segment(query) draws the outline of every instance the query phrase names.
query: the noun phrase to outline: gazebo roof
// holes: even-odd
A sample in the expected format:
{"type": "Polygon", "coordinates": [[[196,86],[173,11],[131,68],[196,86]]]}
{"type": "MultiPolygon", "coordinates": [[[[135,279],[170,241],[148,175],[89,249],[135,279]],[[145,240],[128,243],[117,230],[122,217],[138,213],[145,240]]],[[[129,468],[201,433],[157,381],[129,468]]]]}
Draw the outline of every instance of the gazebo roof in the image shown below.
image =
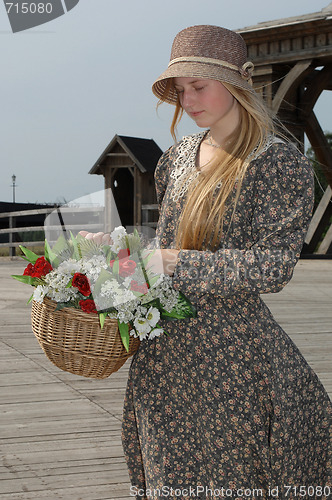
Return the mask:
{"type": "Polygon", "coordinates": [[[258,31],[266,30],[270,30],[276,27],[279,31],[283,26],[290,27],[298,24],[309,23],[321,20],[325,21],[328,20],[332,20],[332,2],[320,11],[312,13],[275,20],[262,22],[255,25],[250,26],[235,30],[240,34],[249,32],[253,32],[257,34],[258,31]]]}
{"type": "Polygon", "coordinates": [[[115,148],[119,145],[121,149],[139,169],[142,173],[147,172],[154,172],[157,163],[162,153],[162,151],[153,139],[149,139],[133,137],[118,135],[116,134],[98,159],[89,172],[89,174],[103,174],[102,164],[107,160],[110,155],[116,155],[121,153],[114,153],[115,148]]]}

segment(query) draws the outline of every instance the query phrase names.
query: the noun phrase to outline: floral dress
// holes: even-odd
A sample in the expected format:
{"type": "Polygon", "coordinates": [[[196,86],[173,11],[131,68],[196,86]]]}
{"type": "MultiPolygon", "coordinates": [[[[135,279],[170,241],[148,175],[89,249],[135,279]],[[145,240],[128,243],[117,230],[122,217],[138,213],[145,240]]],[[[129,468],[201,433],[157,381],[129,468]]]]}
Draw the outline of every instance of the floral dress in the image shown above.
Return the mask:
{"type": "MultiPolygon", "coordinates": [[[[130,494],[139,498],[157,499],[165,497],[184,498],[298,498],[301,485],[301,498],[327,498],[329,481],[328,476],[329,431],[331,420],[331,403],[324,388],[293,342],[278,324],[259,294],[279,292],[292,277],[293,269],[299,257],[312,211],[313,181],[311,165],[294,146],[271,139],[264,149],[255,153],[251,158],[233,218],[226,212],[222,237],[218,251],[180,250],[173,278],[174,287],[184,293],[197,308],[197,317],[184,320],[160,322],[168,334],[142,343],[131,364],[124,405],[122,441],[132,485],[130,494]]],[[[205,133],[185,137],[163,154],[156,168],[155,177],[160,213],[157,234],[160,248],[174,248],[177,223],[185,201],[185,189],[181,180],[184,174],[194,177],[199,175],[195,166],[197,152],[205,133]]]]}

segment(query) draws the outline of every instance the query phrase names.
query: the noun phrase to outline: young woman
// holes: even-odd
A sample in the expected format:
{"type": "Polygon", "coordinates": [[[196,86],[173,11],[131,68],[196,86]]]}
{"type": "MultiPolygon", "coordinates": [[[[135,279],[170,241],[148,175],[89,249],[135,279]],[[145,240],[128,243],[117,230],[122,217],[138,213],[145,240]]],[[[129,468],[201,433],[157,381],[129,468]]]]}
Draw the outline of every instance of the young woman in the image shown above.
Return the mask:
{"type": "MultiPolygon", "coordinates": [[[[131,497],[155,499],[165,497],[188,498],[327,498],[331,485],[328,481],[328,458],[331,403],[322,385],[295,345],[277,323],[260,297],[262,293],[278,292],[290,280],[302,247],[313,205],[313,178],[310,163],[285,137],[277,133],[276,127],[264,105],[251,86],[252,63],[246,61],[246,45],[237,33],[215,26],[193,26],[182,31],[175,37],[168,69],[154,82],[153,91],[160,100],[176,105],[171,131],[174,137],[176,126],[184,111],[203,129],[201,133],[185,137],[165,152],[157,165],[155,176],[160,212],[157,234],[160,249],[148,263],[159,272],[160,260],[164,271],[173,277],[174,287],[184,293],[197,307],[197,317],[163,324],[168,334],[142,343],[131,364],[123,415],[123,445],[132,484],[131,497]]],[[[81,232],[87,237],[108,244],[109,235],[81,232]]]]}
{"type": "MultiPolygon", "coordinates": [[[[262,102],[251,86],[252,64],[246,61],[246,45],[237,33],[215,26],[193,26],[180,32],[174,40],[168,69],[154,82],[153,92],[162,101],[175,105],[172,135],[183,112],[187,113],[204,131],[184,138],[166,151],[159,161],[155,175],[160,214],[157,233],[164,270],[173,277],[174,287],[182,291],[196,305],[198,317],[164,324],[168,334],[142,343],[131,364],[123,415],[123,445],[132,484],[131,494],[141,498],[175,497],[180,498],[244,498],[294,498],[315,488],[315,498],[325,498],[328,479],[328,454],[331,405],[324,388],[295,345],[277,323],[260,297],[262,293],[278,292],[290,279],[301,250],[313,207],[313,179],[310,163],[293,145],[280,135],[262,102]]],[[[156,266],[158,262],[154,256],[149,265],[156,266]]]]}

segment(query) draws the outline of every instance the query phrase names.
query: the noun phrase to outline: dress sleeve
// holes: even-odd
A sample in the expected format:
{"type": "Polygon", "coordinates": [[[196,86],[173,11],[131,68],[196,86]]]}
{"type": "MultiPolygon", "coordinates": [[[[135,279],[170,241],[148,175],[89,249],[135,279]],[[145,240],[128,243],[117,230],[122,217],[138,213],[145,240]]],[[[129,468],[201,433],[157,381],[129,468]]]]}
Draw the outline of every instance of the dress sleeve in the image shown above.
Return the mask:
{"type": "Polygon", "coordinates": [[[163,153],[158,162],[155,171],[154,175],[156,192],[159,211],[160,213],[161,206],[167,186],[169,176],[168,171],[169,173],[170,155],[173,148],[172,146],[163,153]]]}
{"type": "Polygon", "coordinates": [[[249,249],[225,248],[215,251],[181,250],[178,255],[173,280],[174,287],[182,292],[194,301],[207,294],[224,298],[240,293],[268,293],[280,291],[292,277],[294,267],[299,258],[311,216],[313,204],[313,175],[311,165],[305,157],[296,151],[292,152],[291,146],[273,145],[272,163],[262,161],[256,176],[252,195],[254,206],[251,225],[253,244],[249,249]]]}

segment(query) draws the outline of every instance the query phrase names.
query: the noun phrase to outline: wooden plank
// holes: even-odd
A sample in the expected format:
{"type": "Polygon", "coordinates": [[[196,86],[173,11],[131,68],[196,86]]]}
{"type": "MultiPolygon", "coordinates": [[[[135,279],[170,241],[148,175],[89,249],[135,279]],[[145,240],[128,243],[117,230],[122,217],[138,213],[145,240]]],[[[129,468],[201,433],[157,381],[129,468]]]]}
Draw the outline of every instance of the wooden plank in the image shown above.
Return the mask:
{"type": "Polygon", "coordinates": [[[12,216],[15,217],[26,216],[35,215],[39,215],[48,214],[57,209],[55,206],[54,208],[38,209],[26,210],[20,211],[4,212],[0,213],[0,218],[7,218],[12,216]]]}
{"type": "MultiPolygon", "coordinates": [[[[86,500],[133,500],[133,496],[129,496],[129,485],[126,483],[122,484],[118,482],[112,485],[104,484],[98,486],[94,486],[94,488],[88,487],[73,486],[65,488],[65,489],[61,487],[61,481],[54,491],[47,490],[47,500],[86,500]]],[[[7,494],[3,496],[0,493],[0,497],[4,500],[46,500],[45,493],[46,489],[43,491],[28,491],[19,493],[7,494]]]]}
{"type": "Polygon", "coordinates": [[[285,98],[285,97],[291,90],[296,85],[298,85],[300,79],[302,79],[306,73],[306,71],[313,61],[310,59],[308,60],[302,60],[297,62],[290,70],[282,81],[278,88],[278,89],[273,98],[272,105],[273,112],[277,114],[282,102],[285,98]]]}
{"type": "Polygon", "coordinates": [[[16,248],[20,246],[21,245],[28,247],[31,247],[36,246],[34,247],[40,246],[44,246],[45,242],[43,239],[42,241],[24,242],[16,242],[0,243],[0,246],[1,248],[16,247],[16,248]]]}
{"type": "MultiPolygon", "coordinates": [[[[0,229],[0,234],[22,233],[34,231],[44,231],[44,225],[40,225],[38,226],[27,226],[10,228],[0,229]]],[[[80,230],[82,225],[81,224],[66,224],[65,226],[66,230],[80,230]]],[[[90,223],[92,224],[84,224],[84,228],[92,230],[100,228],[100,224],[90,223]]],[[[57,225],[47,225],[47,230],[58,230],[60,226],[59,224],[57,225]]],[[[21,242],[22,245],[26,242],[21,242]]]]}
{"type": "Polygon", "coordinates": [[[323,240],[319,246],[316,253],[319,254],[323,254],[332,253],[331,249],[332,241],[332,224],[331,224],[323,240]]]}
{"type": "Polygon", "coordinates": [[[325,191],[314,213],[309,226],[307,234],[306,233],[305,244],[309,244],[315,233],[317,229],[321,219],[325,212],[328,206],[331,202],[332,194],[332,190],[330,186],[328,186],[325,191]]]}
{"type": "Polygon", "coordinates": [[[11,216],[16,217],[24,216],[49,214],[53,212],[57,212],[58,210],[62,213],[71,213],[76,212],[74,213],[97,212],[104,212],[104,206],[96,206],[92,205],[86,206],[76,206],[74,205],[56,207],[43,209],[24,210],[18,211],[6,212],[0,213],[0,218],[7,218],[11,216]]]}

